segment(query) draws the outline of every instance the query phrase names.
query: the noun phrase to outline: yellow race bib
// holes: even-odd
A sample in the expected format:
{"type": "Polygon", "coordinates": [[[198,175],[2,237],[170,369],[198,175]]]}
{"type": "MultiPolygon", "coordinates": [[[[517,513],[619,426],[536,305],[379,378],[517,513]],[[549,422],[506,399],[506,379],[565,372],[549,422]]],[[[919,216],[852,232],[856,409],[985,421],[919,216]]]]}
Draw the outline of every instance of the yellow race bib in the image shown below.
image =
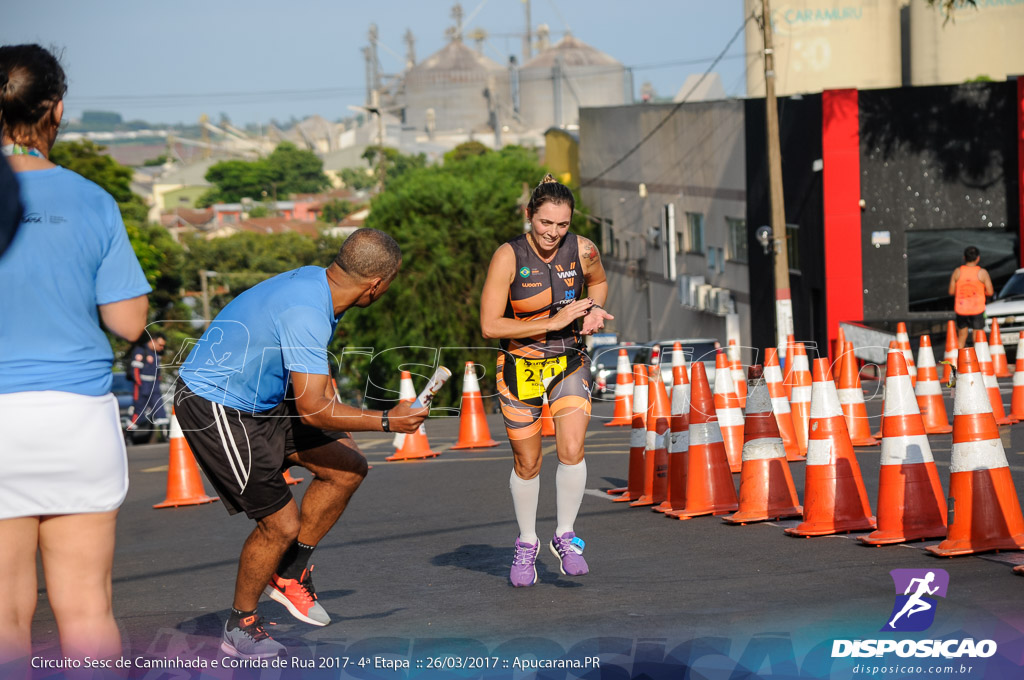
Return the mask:
{"type": "Polygon", "coordinates": [[[516,359],[516,366],[517,390],[519,399],[524,401],[540,397],[544,394],[546,383],[567,369],[567,357],[560,356],[536,360],[516,359]]]}

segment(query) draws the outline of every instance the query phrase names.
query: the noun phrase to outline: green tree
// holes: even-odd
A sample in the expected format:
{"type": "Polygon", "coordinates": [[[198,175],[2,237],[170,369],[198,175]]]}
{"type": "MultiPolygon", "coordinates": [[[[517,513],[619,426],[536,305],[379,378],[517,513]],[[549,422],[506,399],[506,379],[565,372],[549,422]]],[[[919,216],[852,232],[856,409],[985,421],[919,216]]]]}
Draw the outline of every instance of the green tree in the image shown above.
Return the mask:
{"type": "Polygon", "coordinates": [[[324,204],[321,217],[324,222],[331,224],[336,224],[340,222],[355,210],[355,205],[346,200],[334,199],[324,204]]]}
{"type": "Polygon", "coordinates": [[[483,155],[491,151],[488,147],[477,140],[471,140],[458,145],[452,150],[444,154],[444,158],[445,162],[465,160],[466,157],[483,155]]]}
{"type": "MultiPolygon", "coordinates": [[[[400,363],[433,363],[432,351],[407,349],[411,346],[473,348],[453,351],[439,359],[457,372],[465,361],[476,361],[486,366],[485,389],[494,389],[493,371],[496,343],[482,339],[478,323],[480,295],[491,257],[499,245],[522,232],[524,219],[520,202],[523,183],[534,186],[545,173],[534,152],[518,147],[508,147],[481,155],[472,155],[437,166],[412,168],[388,184],[387,189],[373,199],[366,225],[388,232],[397,240],[403,251],[402,269],[386,295],[356,319],[339,327],[339,334],[331,348],[336,354],[344,347],[373,347],[379,356],[355,358],[343,367],[352,381],[369,381],[368,398],[393,398],[400,363]]],[[[589,234],[588,222],[578,212],[573,225],[574,232],[589,234]]],[[[446,389],[439,403],[452,403],[457,387],[446,389]]]]}
{"type": "Polygon", "coordinates": [[[168,158],[167,154],[162,154],[154,158],[148,159],[143,162],[143,167],[148,167],[161,166],[168,162],[168,158]]]}
{"type": "Polygon", "coordinates": [[[376,179],[374,175],[367,172],[367,168],[357,167],[350,167],[339,170],[339,176],[345,186],[357,191],[367,189],[376,184],[376,179]]]}
{"type": "Polygon", "coordinates": [[[199,207],[206,207],[218,202],[237,202],[246,197],[258,200],[264,197],[274,200],[283,199],[294,193],[312,193],[320,191],[330,186],[330,180],[323,172],[321,160],[312,152],[299,149],[293,144],[284,141],[268,157],[254,161],[231,160],[216,163],[209,168],[205,177],[214,186],[196,201],[199,207]]]}
{"type": "Polygon", "coordinates": [[[395,181],[408,171],[425,167],[427,159],[425,154],[406,155],[391,147],[375,146],[366,147],[362,156],[372,166],[376,167],[379,172],[383,172],[385,180],[385,186],[395,181]]]}

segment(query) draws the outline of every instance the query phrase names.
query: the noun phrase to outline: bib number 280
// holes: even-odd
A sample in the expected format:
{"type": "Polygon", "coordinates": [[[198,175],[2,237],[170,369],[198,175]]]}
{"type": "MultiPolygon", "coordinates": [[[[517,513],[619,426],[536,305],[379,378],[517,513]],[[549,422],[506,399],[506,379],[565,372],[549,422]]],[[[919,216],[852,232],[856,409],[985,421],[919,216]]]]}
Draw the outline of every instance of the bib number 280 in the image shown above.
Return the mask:
{"type": "Polygon", "coordinates": [[[567,369],[567,360],[565,356],[552,358],[536,360],[527,360],[521,359],[516,361],[516,370],[518,395],[521,400],[534,399],[543,395],[546,383],[567,369]]]}

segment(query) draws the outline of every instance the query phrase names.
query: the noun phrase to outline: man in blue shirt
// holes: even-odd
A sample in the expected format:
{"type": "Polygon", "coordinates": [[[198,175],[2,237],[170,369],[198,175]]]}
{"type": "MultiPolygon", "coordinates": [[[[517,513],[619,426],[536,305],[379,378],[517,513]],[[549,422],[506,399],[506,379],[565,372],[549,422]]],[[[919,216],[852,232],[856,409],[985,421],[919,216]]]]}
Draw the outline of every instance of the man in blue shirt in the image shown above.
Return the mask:
{"type": "Polygon", "coordinates": [[[232,610],[223,632],[222,651],[235,657],[262,658],[280,655],[285,648],[267,634],[256,611],[260,594],[265,592],[300,620],[321,627],[331,620],[317,600],[308,559],[317,544],[335,524],[368,471],[366,460],[348,433],[353,431],[416,432],[430,408],[402,403],[389,411],[372,411],[344,405],[335,397],[326,350],[340,317],[351,307],[367,307],[382,296],[398,273],[402,252],[390,235],[370,228],[352,233],[329,268],[304,267],[277,275],[240,294],[214,319],[181,368],[174,400],[178,419],[193,453],[231,514],[243,511],[258,523],[242,548],[232,610]],[[298,507],[281,473],[293,464],[308,468],[315,476],[298,507]]]}

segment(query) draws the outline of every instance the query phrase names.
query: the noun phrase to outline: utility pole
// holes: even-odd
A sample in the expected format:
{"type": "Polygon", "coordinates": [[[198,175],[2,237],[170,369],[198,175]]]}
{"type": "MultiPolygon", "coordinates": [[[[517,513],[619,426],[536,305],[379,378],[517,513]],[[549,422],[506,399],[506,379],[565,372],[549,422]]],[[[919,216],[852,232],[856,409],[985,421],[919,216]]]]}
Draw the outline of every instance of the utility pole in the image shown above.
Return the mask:
{"type": "Polygon", "coordinates": [[[782,175],[779,125],[775,86],[775,65],[771,19],[770,0],[762,0],[762,13],[761,22],[764,40],[764,50],[766,133],[769,179],[771,216],[770,224],[775,245],[774,272],[777,346],[785,352],[787,336],[793,333],[793,311],[790,287],[785,212],[782,175]]]}

